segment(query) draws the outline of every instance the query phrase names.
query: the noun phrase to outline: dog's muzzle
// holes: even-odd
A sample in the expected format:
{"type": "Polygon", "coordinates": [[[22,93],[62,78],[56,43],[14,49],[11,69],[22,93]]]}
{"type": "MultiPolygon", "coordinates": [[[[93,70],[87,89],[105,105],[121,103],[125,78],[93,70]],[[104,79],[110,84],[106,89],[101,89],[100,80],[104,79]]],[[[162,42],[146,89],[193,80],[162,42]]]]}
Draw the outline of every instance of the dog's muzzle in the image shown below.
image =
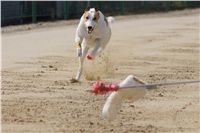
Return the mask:
{"type": "Polygon", "coordinates": [[[88,26],[88,30],[87,28],[88,32],[88,34],[91,34],[94,28],[92,26],[88,26]]]}

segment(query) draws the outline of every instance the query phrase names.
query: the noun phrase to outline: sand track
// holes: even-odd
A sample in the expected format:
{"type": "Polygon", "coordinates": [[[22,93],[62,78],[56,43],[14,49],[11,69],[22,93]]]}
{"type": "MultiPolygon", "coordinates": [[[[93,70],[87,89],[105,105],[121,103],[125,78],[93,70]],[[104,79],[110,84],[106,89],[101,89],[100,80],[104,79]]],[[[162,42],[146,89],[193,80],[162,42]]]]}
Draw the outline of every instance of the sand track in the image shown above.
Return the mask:
{"type": "MultiPolygon", "coordinates": [[[[1,91],[2,101],[2,133],[69,133],[73,132],[84,133],[104,133],[108,132],[119,133],[160,133],[164,132],[173,133],[198,133],[200,128],[199,115],[200,108],[199,103],[199,84],[162,87],[157,90],[152,90],[142,99],[136,102],[124,101],[122,107],[116,120],[110,123],[101,118],[101,111],[107,95],[95,96],[87,92],[93,82],[87,80],[82,77],[82,82],[75,84],[69,83],[69,79],[75,75],[78,63],[75,56],[76,55],[73,42],[76,25],[62,25],[54,27],[49,27],[37,28],[32,30],[14,31],[9,30],[2,34],[2,60],[3,64],[2,75],[2,87],[1,91]]],[[[200,63],[199,56],[199,9],[166,13],[124,17],[116,21],[112,26],[112,38],[103,56],[98,58],[95,62],[86,61],[86,74],[88,74],[88,70],[93,70],[92,73],[98,74],[103,81],[120,81],[130,74],[133,74],[151,83],[171,80],[194,79],[199,79],[199,67],[200,63]],[[99,69],[106,69],[95,73],[99,69]]]]}

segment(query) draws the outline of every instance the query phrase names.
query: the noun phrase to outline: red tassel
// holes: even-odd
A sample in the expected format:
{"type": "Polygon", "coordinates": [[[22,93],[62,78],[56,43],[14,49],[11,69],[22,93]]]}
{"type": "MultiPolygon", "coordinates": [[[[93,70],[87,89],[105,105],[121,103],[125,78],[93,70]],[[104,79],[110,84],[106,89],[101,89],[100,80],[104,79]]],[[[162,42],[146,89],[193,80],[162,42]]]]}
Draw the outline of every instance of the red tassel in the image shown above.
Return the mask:
{"type": "Polygon", "coordinates": [[[112,83],[106,84],[100,81],[97,81],[97,82],[93,84],[92,88],[92,92],[96,94],[94,95],[101,94],[107,94],[109,92],[114,91],[118,91],[119,89],[119,87],[117,83],[112,83]]]}

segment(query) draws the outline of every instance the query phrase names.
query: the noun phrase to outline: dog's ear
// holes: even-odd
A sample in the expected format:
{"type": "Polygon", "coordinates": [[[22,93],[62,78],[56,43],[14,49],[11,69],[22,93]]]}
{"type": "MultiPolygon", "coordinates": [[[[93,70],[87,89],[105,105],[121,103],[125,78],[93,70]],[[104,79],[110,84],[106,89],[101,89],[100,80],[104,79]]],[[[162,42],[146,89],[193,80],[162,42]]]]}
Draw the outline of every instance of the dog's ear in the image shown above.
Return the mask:
{"type": "Polygon", "coordinates": [[[88,6],[85,10],[85,11],[89,11],[91,7],[88,6]]]}
{"type": "Polygon", "coordinates": [[[96,7],[92,7],[88,6],[85,10],[86,11],[88,11],[92,8],[96,9],[95,10],[95,11],[99,11],[100,10],[96,7]]]}
{"type": "Polygon", "coordinates": [[[94,7],[95,11],[99,11],[99,10],[96,6],[95,9],[94,7]]]}

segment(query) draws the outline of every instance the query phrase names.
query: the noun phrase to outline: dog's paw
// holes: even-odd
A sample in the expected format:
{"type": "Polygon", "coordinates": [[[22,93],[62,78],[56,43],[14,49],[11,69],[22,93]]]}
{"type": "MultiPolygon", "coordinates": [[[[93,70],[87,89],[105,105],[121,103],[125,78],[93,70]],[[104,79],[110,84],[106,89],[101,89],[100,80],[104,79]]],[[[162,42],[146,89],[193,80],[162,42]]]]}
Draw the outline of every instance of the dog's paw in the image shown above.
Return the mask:
{"type": "Polygon", "coordinates": [[[71,80],[70,78],[70,83],[78,83],[79,81],[74,78],[72,78],[71,80]]]}
{"type": "Polygon", "coordinates": [[[92,60],[93,59],[91,55],[88,54],[87,57],[88,60],[92,60]]]}

